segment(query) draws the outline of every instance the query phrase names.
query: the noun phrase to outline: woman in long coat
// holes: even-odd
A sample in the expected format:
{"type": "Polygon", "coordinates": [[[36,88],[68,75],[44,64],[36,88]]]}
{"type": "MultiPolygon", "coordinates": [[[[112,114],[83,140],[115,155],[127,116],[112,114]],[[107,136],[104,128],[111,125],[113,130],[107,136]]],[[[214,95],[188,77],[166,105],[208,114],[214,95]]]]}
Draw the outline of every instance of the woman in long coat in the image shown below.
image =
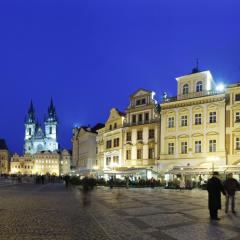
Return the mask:
{"type": "Polygon", "coordinates": [[[213,174],[212,178],[209,179],[207,184],[208,196],[208,205],[211,219],[214,220],[218,220],[221,218],[218,218],[218,209],[221,209],[221,191],[224,196],[225,194],[225,193],[223,185],[218,177],[219,177],[219,173],[217,172],[213,172],[213,174]]]}

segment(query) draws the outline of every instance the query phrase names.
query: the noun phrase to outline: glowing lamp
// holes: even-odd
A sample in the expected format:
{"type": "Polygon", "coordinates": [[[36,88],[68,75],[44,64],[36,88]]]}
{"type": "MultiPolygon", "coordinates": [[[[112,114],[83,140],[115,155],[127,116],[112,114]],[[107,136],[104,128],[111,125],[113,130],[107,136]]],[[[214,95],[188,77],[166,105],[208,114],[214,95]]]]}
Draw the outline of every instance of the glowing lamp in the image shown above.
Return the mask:
{"type": "Polygon", "coordinates": [[[223,92],[225,90],[225,86],[222,84],[220,84],[216,86],[216,90],[219,92],[223,92]]]}

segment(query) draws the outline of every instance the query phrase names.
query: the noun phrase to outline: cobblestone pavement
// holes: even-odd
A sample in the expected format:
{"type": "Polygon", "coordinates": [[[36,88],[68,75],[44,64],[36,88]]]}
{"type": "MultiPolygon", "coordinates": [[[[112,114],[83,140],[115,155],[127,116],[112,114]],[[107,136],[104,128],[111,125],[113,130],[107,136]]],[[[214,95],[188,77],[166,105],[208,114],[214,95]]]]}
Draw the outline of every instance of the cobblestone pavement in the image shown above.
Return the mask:
{"type": "MultiPolygon", "coordinates": [[[[221,221],[217,222],[212,222],[209,220],[207,207],[207,192],[194,190],[192,191],[181,191],[158,189],[112,189],[101,187],[84,197],[78,188],[71,190],[65,189],[63,185],[59,184],[36,185],[30,184],[18,184],[20,185],[4,186],[0,186],[0,240],[11,239],[44,239],[73,240],[77,239],[84,240],[90,240],[94,239],[99,240],[151,240],[155,239],[168,240],[172,240],[176,239],[183,240],[205,240],[210,239],[223,240],[227,239],[232,240],[240,240],[240,213],[236,216],[230,213],[227,216],[222,210],[220,213],[221,221]]],[[[237,201],[237,210],[240,206],[239,201],[237,201]]],[[[239,193],[236,200],[240,199],[239,193]]]]}
{"type": "Polygon", "coordinates": [[[97,240],[108,239],[108,237],[100,226],[95,220],[81,205],[79,200],[75,196],[73,191],[65,189],[65,187],[61,184],[33,185],[35,184],[17,184],[19,185],[5,186],[0,187],[0,240],[23,240],[31,239],[42,240],[69,240],[82,239],[97,240]]]}
{"type": "MultiPolygon", "coordinates": [[[[221,218],[219,222],[214,222],[209,220],[209,215],[207,207],[207,192],[200,190],[186,191],[158,189],[115,189],[111,190],[106,188],[102,188],[92,193],[92,203],[87,210],[96,220],[101,227],[110,238],[116,240],[124,239],[141,240],[151,240],[156,239],[167,240],[171,240],[175,239],[180,240],[215,240],[228,240],[226,239],[236,240],[240,240],[240,215],[234,215],[231,213],[225,214],[223,210],[218,213],[221,218]]],[[[240,206],[240,194],[237,194],[237,211],[240,206]]],[[[224,198],[222,198],[223,202],[224,207],[224,198]]]]}

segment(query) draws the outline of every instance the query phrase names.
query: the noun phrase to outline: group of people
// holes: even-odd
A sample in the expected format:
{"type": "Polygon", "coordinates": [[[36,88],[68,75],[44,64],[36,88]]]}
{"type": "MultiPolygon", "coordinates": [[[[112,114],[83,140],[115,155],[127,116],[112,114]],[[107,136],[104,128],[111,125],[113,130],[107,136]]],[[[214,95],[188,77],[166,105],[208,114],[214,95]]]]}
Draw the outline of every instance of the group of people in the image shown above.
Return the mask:
{"type": "Polygon", "coordinates": [[[213,176],[209,179],[207,183],[208,199],[208,205],[209,209],[210,217],[213,220],[221,220],[218,216],[218,210],[221,209],[221,193],[226,197],[225,208],[225,213],[227,214],[229,210],[229,204],[231,201],[231,209],[233,214],[236,214],[235,207],[235,193],[237,189],[240,189],[240,185],[238,181],[237,180],[233,178],[233,174],[232,173],[228,173],[226,181],[222,184],[221,180],[219,178],[219,173],[217,172],[213,172],[213,176]]]}

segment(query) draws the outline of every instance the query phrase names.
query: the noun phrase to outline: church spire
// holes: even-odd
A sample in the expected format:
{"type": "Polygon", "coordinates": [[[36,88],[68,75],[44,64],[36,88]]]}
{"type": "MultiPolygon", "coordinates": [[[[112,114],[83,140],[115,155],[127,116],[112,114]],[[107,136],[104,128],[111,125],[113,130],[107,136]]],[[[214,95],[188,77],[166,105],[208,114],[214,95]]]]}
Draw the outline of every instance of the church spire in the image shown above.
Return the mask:
{"type": "Polygon", "coordinates": [[[48,108],[48,113],[47,120],[50,121],[57,121],[56,111],[55,106],[54,107],[52,96],[51,99],[50,104],[48,108]]]}
{"type": "Polygon", "coordinates": [[[34,109],[32,100],[31,99],[30,105],[28,111],[28,115],[26,121],[26,122],[31,123],[35,123],[35,109],[34,109]]]}

